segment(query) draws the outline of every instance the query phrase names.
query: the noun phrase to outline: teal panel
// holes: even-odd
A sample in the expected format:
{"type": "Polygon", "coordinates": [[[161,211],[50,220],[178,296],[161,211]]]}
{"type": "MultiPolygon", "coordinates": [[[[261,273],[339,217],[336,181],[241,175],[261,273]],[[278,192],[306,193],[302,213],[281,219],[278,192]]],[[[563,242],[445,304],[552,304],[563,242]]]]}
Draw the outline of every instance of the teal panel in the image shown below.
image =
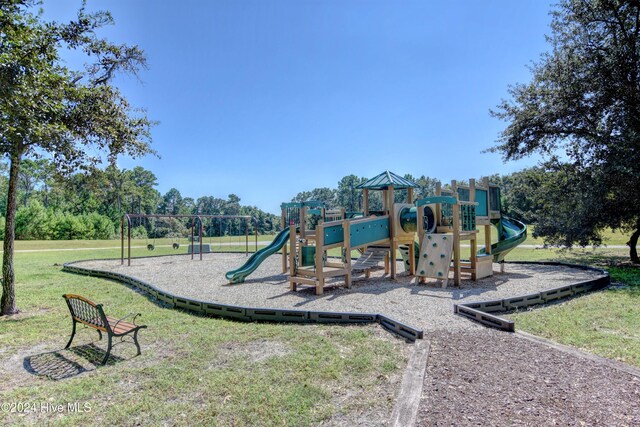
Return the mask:
{"type": "Polygon", "coordinates": [[[308,214],[313,215],[320,215],[322,214],[322,210],[320,209],[308,209],[307,212],[308,214]]]}
{"type": "Polygon", "coordinates": [[[487,190],[476,189],[475,195],[478,205],[476,208],[476,216],[488,216],[488,197],[487,190]]]}
{"type": "Polygon", "coordinates": [[[299,265],[303,267],[306,266],[311,266],[315,264],[315,258],[316,248],[313,246],[304,246],[302,247],[301,248],[301,265],[299,265]]]}
{"type": "Polygon", "coordinates": [[[324,244],[327,245],[343,242],[344,238],[344,230],[342,224],[338,224],[333,226],[327,227],[324,228],[324,244]]]}
{"type": "Polygon", "coordinates": [[[389,230],[389,218],[380,218],[361,223],[351,224],[350,231],[351,246],[354,247],[363,246],[369,243],[389,238],[390,231],[389,230]]]}

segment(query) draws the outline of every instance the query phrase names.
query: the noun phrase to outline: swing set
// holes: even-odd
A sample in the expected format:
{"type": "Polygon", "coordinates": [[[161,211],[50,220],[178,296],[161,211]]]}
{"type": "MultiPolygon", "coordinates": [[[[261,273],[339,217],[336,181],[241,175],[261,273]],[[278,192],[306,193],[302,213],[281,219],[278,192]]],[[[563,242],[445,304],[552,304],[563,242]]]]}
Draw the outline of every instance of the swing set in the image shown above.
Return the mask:
{"type": "MultiPolygon", "coordinates": [[[[151,252],[156,249],[156,223],[158,219],[166,218],[187,219],[186,228],[190,230],[190,242],[188,254],[194,259],[194,253],[199,252],[201,261],[203,250],[203,240],[209,239],[208,247],[210,252],[229,252],[228,247],[244,247],[245,255],[249,254],[249,229],[252,222],[255,240],[254,253],[258,247],[258,232],[257,221],[254,217],[245,215],[179,215],[157,214],[127,214],[123,215],[121,222],[121,264],[124,264],[125,254],[125,226],[127,239],[127,265],[131,266],[131,238],[132,220],[136,220],[140,226],[145,220],[151,234],[146,236],[146,249],[151,252]],[[199,242],[199,250],[195,244],[199,242]],[[218,250],[210,250],[214,247],[218,250]]],[[[175,251],[181,247],[180,240],[180,234],[171,233],[172,242],[171,246],[175,251]]]]}

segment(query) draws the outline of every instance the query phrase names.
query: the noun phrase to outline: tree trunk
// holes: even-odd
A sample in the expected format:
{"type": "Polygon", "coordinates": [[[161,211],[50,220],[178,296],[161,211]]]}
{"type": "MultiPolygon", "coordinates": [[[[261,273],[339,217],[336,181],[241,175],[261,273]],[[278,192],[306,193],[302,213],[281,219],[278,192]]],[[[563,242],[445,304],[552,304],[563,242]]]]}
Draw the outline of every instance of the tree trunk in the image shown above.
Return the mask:
{"type": "Polygon", "coordinates": [[[15,219],[17,207],[17,192],[18,176],[21,160],[21,153],[12,153],[10,161],[10,166],[8,187],[6,219],[5,228],[2,276],[2,295],[0,303],[0,315],[9,315],[18,313],[15,298],[15,278],[13,262],[14,250],[15,228],[15,219]]]}
{"type": "Polygon", "coordinates": [[[640,227],[637,227],[636,231],[631,235],[630,239],[627,243],[628,246],[629,244],[630,250],[630,259],[632,263],[640,264],[640,258],[638,257],[638,253],[636,248],[638,241],[640,237],[640,227]]]}

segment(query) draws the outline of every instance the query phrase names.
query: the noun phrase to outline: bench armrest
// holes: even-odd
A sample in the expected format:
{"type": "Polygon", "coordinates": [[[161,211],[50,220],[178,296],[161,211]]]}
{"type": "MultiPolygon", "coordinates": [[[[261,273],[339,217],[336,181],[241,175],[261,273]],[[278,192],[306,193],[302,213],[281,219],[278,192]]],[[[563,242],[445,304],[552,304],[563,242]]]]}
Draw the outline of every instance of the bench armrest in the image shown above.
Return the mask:
{"type": "Polygon", "coordinates": [[[117,320],[113,326],[114,329],[121,321],[122,321],[132,316],[133,316],[133,319],[131,320],[131,324],[132,322],[135,326],[135,321],[138,316],[141,316],[141,313],[133,314],[135,313],[130,313],[120,319],[117,320]]]}

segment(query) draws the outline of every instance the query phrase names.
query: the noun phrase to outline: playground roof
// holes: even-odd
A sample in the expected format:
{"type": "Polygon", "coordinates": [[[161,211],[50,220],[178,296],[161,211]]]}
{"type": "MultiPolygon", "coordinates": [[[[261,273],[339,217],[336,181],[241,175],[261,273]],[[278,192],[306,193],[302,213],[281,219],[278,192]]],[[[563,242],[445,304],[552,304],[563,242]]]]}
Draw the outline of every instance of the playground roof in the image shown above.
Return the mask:
{"type": "Polygon", "coordinates": [[[419,186],[415,183],[404,178],[390,171],[386,171],[357,186],[358,189],[369,189],[378,190],[387,189],[390,185],[397,189],[418,188],[419,186]]]}

